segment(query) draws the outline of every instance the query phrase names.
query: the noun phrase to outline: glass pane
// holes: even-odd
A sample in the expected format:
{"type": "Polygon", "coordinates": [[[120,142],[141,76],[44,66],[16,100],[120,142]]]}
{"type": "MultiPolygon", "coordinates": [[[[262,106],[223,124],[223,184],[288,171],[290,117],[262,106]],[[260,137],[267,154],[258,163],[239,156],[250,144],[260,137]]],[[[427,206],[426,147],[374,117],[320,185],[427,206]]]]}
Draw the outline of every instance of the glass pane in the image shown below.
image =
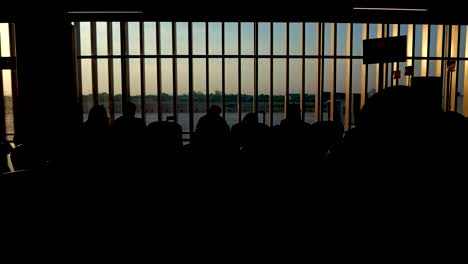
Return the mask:
{"type": "Polygon", "coordinates": [[[230,126],[238,122],[238,107],[237,103],[238,95],[238,59],[225,59],[225,69],[227,74],[226,75],[226,121],[230,126]]]}
{"type": "Polygon", "coordinates": [[[97,22],[96,25],[96,31],[97,51],[97,55],[107,55],[108,50],[107,39],[107,26],[106,22],[97,22]]]}
{"type": "Polygon", "coordinates": [[[258,105],[259,117],[259,121],[268,124],[269,117],[269,113],[270,81],[270,59],[258,59],[258,78],[259,76],[258,83],[258,105]]]}
{"type": "MultiPolygon", "coordinates": [[[[330,23],[325,23],[324,28],[324,55],[331,55],[332,53],[332,42],[331,30],[332,24],[330,23]]],[[[344,39],[340,40],[343,41],[343,40],[344,39]]]]}
{"type": "Polygon", "coordinates": [[[225,54],[229,55],[233,55],[238,54],[238,23],[225,23],[225,54]]]}
{"type": "Polygon", "coordinates": [[[188,23],[184,22],[178,22],[176,27],[177,31],[177,54],[180,55],[187,55],[188,53],[188,23]]]}
{"type": "Polygon", "coordinates": [[[146,55],[155,55],[156,53],[156,23],[154,22],[144,22],[144,31],[145,49],[144,51],[146,55]]]}
{"type": "Polygon", "coordinates": [[[258,54],[261,55],[269,55],[270,53],[270,24],[268,23],[259,23],[258,26],[258,54]]]}
{"type": "Polygon", "coordinates": [[[195,124],[197,123],[199,118],[206,113],[207,109],[206,108],[206,59],[193,59],[193,75],[198,77],[193,79],[194,101],[194,120],[195,124]]]}
{"type": "Polygon", "coordinates": [[[317,29],[318,23],[306,23],[306,55],[317,55],[317,29]]]}
{"type": "Polygon", "coordinates": [[[253,111],[253,104],[254,82],[254,59],[241,59],[242,67],[242,76],[241,83],[242,95],[241,99],[242,103],[242,118],[248,113],[253,111]]]}
{"type": "Polygon", "coordinates": [[[273,107],[274,111],[273,116],[273,125],[280,125],[281,120],[285,118],[284,111],[284,107],[285,85],[285,69],[286,59],[273,59],[274,67],[274,76],[273,80],[274,86],[273,107]]]}
{"type": "Polygon", "coordinates": [[[98,86],[99,104],[104,105],[104,106],[107,110],[108,116],[110,112],[109,107],[109,92],[108,63],[108,59],[98,59],[97,64],[98,62],[98,86]]]}
{"type": "Polygon", "coordinates": [[[273,44],[274,48],[273,49],[274,55],[284,55],[286,54],[285,43],[285,30],[286,24],[284,23],[274,23],[273,26],[274,31],[273,34],[273,39],[274,43],[273,44]]]}
{"type": "Polygon", "coordinates": [[[145,59],[145,90],[146,94],[145,100],[146,122],[148,124],[157,120],[157,72],[156,59],[145,59]]]}
{"type": "Polygon", "coordinates": [[[302,54],[302,30],[301,23],[289,23],[289,54],[292,55],[298,55],[302,54]]]}
{"type": "Polygon", "coordinates": [[[113,29],[113,55],[120,55],[121,53],[121,48],[120,29],[120,22],[114,22],[112,23],[113,29]]]}
{"type": "Polygon", "coordinates": [[[254,23],[243,23],[245,22],[241,23],[241,46],[242,48],[241,53],[244,55],[253,55],[254,53],[254,23]]]}
{"type": "Polygon", "coordinates": [[[222,39],[222,34],[221,32],[222,28],[221,23],[215,22],[217,23],[211,22],[209,24],[209,54],[214,55],[220,55],[222,51],[221,49],[222,39]]]}
{"type": "Polygon", "coordinates": [[[129,78],[130,102],[134,103],[136,106],[136,117],[141,118],[141,78],[140,69],[141,71],[140,63],[140,59],[129,59],[129,68],[130,74],[129,78]]]}
{"type": "Polygon", "coordinates": [[[4,104],[5,122],[6,134],[14,134],[14,119],[13,106],[12,91],[11,74],[11,70],[2,70],[1,72],[3,79],[4,104]]]}
{"type": "Polygon", "coordinates": [[[178,84],[177,82],[178,88],[177,106],[178,118],[178,122],[182,127],[182,131],[187,132],[190,130],[189,123],[189,104],[188,95],[189,91],[188,78],[188,59],[181,59],[183,58],[177,60],[177,72],[178,84]]]}
{"type": "Polygon", "coordinates": [[[317,71],[318,59],[306,59],[305,65],[305,69],[306,73],[305,78],[306,89],[305,94],[305,109],[302,111],[305,111],[305,122],[310,123],[315,123],[315,96],[317,84],[317,71]]]}
{"type": "Polygon", "coordinates": [[[140,55],[140,33],[139,22],[128,22],[128,38],[129,54],[132,55],[140,55]]]}
{"type": "Polygon", "coordinates": [[[114,104],[115,118],[121,117],[122,113],[122,84],[121,63],[121,59],[115,59],[113,60],[114,72],[114,104]]]}
{"type": "Polygon", "coordinates": [[[160,36],[161,54],[166,55],[171,55],[172,53],[172,23],[168,22],[161,22],[160,25],[160,36]]]}
{"type": "Polygon", "coordinates": [[[172,63],[172,59],[161,59],[161,83],[162,87],[161,91],[162,91],[161,97],[162,109],[162,114],[163,120],[166,120],[168,116],[173,116],[173,76],[172,63]]]}
{"type": "MultiPolygon", "coordinates": [[[[350,41],[348,38],[347,29],[347,24],[343,23],[338,23],[337,26],[336,42],[337,44],[337,55],[350,55],[347,51],[347,46],[350,41]]],[[[358,36],[356,32],[353,32],[354,36],[358,36]]],[[[357,28],[355,27],[355,25],[353,29],[357,28]]]]}
{"type": "Polygon", "coordinates": [[[79,22],[80,24],[80,41],[81,51],[81,55],[91,55],[91,40],[90,35],[91,37],[90,30],[90,22],[79,22]]]}
{"type": "Polygon", "coordinates": [[[82,89],[83,111],[83,120],[86,122],[89,111],[92,107],[93,106],[92,87],[92,81],[91,60],[89,59],[82,59],[81,62],[81,66],[82,79],[81,81],[82,85],[82,89]]]}
{"type": "Polygon", "coordinates": [[[206,40],[205,23],[194,23],[192,24],[193,30],[192,28],[193,46],[193,54],[196,55],[202,55],[206,54],[206,40]]]}
{"type": "Polygon", "coordinates": [[[364,24],[354,24],[353,27],[353,51],[353,55],[356,56],[362,56],[362,52],[363,36],[362,38],[363,25],[366,25],[364,24]]]}
{"type": "Polygon", "coordinates": [[[298,104],[300,104],[301,82],[301,64],[302,60],[300,59],[290,59],[289,62],[289,103],[298,104]]]}
{"type": "MultiPolygon", "coordinates": [[[[330,93],[332,89],[332,81],[333,77],[330,70],[332,66],[332,59],[324,59],[324,76],[322,100],[321,104],[322,110],[323,115],[322,120],[329,120],[329,112],[328,108],[330,104],[329,99],[330,101],[330,93]]],[[[337,89],[337,94],[338,92],[338,87],[337,89]]],[[[337,76],[339,76],[338,73],[337,76]]],[[[338,66],[338,61],[337,64],[338,66]]]]}
{"type": "Polygon", "coordinates": [[[213,105],[217,105],[221,107],[222,107],[222,67],[221,63],[222,63],[221,59],[210,59],[209,62],[209,78],[210,95],[209,93],[210,99],[210,106],[213,105]]]}

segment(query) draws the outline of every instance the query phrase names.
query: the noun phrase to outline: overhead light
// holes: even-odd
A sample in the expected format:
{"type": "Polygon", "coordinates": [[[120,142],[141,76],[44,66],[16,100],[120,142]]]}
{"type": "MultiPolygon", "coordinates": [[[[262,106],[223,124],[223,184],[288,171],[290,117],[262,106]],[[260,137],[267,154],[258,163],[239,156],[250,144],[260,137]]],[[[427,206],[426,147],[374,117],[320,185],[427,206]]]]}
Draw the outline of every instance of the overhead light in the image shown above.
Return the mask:
{"type": "Polygon", "coordinates": [[[384,11],[408,11],[421,12],[425,12],[429,11],[429,9],[413,8],[392,8],[374,7],[355,7],[352,9],[357,10],[365,10],[384,11]]]}
{"type": "Polygon", "coordinates": [[[141,14],[144,12],[142,11],[70,11],[67,13],[72,14],[141,14]]]}

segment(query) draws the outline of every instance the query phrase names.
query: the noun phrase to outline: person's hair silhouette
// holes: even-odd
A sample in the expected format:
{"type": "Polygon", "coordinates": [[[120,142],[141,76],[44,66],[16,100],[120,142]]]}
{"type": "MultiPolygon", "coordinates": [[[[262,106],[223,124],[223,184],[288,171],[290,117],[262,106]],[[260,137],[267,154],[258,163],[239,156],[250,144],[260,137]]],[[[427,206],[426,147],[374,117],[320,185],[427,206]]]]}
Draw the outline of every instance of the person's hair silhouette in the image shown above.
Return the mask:
{"type": "Polygon", "coordinates": [[[224,118],[220,116],[221,112],[221,108],[217,105],[212,105],[205,116],[202,116],[199,120],[197,124],[193,139],[193,145],[195,150],[204,151],[220,150],[224,151],[228,149],[229,145],[229,141],[230,129],[226,122],[224,118]]]}

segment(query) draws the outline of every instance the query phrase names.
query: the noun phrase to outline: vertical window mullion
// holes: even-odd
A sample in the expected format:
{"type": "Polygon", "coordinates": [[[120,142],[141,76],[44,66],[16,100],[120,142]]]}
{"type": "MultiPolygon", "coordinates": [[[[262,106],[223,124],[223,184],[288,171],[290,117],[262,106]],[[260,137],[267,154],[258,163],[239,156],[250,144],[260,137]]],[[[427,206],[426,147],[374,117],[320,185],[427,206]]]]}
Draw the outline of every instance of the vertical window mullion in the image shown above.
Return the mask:
{"type": "Polygon", "coordinates": [[[190,139],[192,139],[192,137],[194,129],[194,122],[193,91],[193,23],[189,21],[188,28],[188,34],[189,48],[188,52],[189,58],[188,64],[189,63],[188,75],[189,93],[189,127],[190,139]]]}
{"type": "MultiPolygon", "coordinates": [[[[384,68],[384,63],[377,63],[376,66],[375,87],[376,92],[378,93],[383,85],[383,79],[382,81],[384,68]]],[[[384,37],[384,29],[383,24],[379,25],[381,26],[377,25],[377,38],[381,38],[384,37]]]]}
{"type": "MultiPolygon", "coordinates": [[[[465,117],[468,117],[468,60],[465,60],[464,63],[464,79],[463,77],[464,83],[464,87],[463,106],[463,115],[464,113],[465,117]]],[[[464,56],[465,58],[468,57],[468,45],[465,45],[465,51],[464,56]]],[[[465,33],[465,40],[468,40],[468,27],[465,33]]]]}
{"type": "Polygon", "coordinates": [[[142,56],[140,59],[140,71],[141,95],[140,99],[141,101],[141,117],[146,123],[146,106],[145,102],[146,92],[145,68],[145,60],[144,56],[145,52],[145,47],[144,45],[145,41],[144,34],[145,36],[144,26],[144,22],[140,21],[139,23],[140,29],[140,55],[142,56]]]}
{"type": "Polygon", "coordinates": [[[325,77],[324,79],[325,70],[324,65],[325,67],[325,57],[324,59],[325,51],[325,23],[321,23],[321,39],[320,37],[321,45],[320,47],[321,49],[320,53],[321,57],[320,78],[319,95],[318,99],[319,99],[318,103],[319,113],[319,121],[323,121],[323,111],[322,107],[323,101],[323,96],[325,77]]]}
{"type": "MultiPolygon", "coordinates": [[[[452,73],[450,72],[446,72],[446,76],[445,97],[444,96],[445,102],[445,111],[449,111],[450,109],[451,89],[451,81],[452,73]]],[[[450,59],[451,59],[452,51],[451,47],[452,39],[452,25],[448,25],[447,28],[447,37],[446,42],[445,44],[447,48],[446,51],[446,57],[450,59]]],[[[445,72],[447,68],[443,66],[445,72]]]]}
{"type": "MultiPolygon", "coordinates": [[[[98,85],[98,71],[97,58],[91,58],[92,74],[92,86],[93,102],[94,106],[99,104],[98,85]]],[[[93,21],[90,28],[91,30],[91,38],[90,36],[91,44],[91,55],[96,57],[97,53],[97,48],[96,23],[97,22],[93,21]]]]}
{"type": "Polygon", "coordinates": [[[173,87],[173,112],[174,122],[178,122],[177,108],[178,86],[178,76],[177,72],[178,67],[177,62],[177,29],[176,22],[172,22],[172,59],[173,87]]]}
{"type": "Polygon", "coordinates": [[[454,41],[452,40],[450,44],[455,44],[451,56],[452,58],[456,58],[455,71],[451,72],[452,76],[451,91],[450,95],[450,111],[456,111],[457,107],[457,100],[456,100],[458,88],[459,76],[458,72],[459,66],[459,62],[458,58],[460,57],[460,53],[459,49],[460,45],[460,25],[455,25],[453,26],[452,27],[452,37],[453,35],[455,39],[454,41]]]}
{"type": "Polygon", "coordinates": [[[323,22],[318,22],[317,25],[317,31],[316,29],[317,34],[316,38],[317,42],[317,53],[318,57],[317,76],[317,83],[315,97],[315,121],[320,121],[321,119],[321,114],[320,116],[321,108],[321,98],[322,76],[322,64],[323,60],[322,39],[323,34],[322,31],[323,30],[322,26],[323,22]]]}
{"type": "Polygon", "coordinates": [[[205,38],[206,46],[205,44],[206,50],[206,61],[205,65],[206,67],[205,71],[206,77],[206,95],[205,93],[206,99],[206,112],[208,112],[210,104],[210,86],[209,67],[209,62],[210,64],[209,57],[209,22],[205,22],[205,38]]]}
{"type": "MultiPolygon", "coordinates": [[[[18,88],[17,84],[18,82],[17,77],[17,73],[16,68],[14,68],[10,70],[11,75],[12,107],[14,116],[19,112],[18,107],[18,88]]],[[[9,38],[10,52],[10,56],[16,58],[17,54],[16,53],[16,36],[15,34],[16,32],[14,23],[8,23],[9,38]]],[[[13,128],[17,127],[18,118],[14,118],[13,122],[13,128]]]]}
{"type": "MultiPolygon", "coordinates": [[[[113,59],[109,57],[108,62],[108,74],[109,96],[109,113],[111,125],[113,126],[115,118],[114,92],[114,68],[113,59]]],[[[113,53],[113,33],[112,22],[107,22],[107,44],[108,54],[110,57],[113,53]]]]}
{"type": "MultiPolygon", "coordinates": [[[[414,29],[414,25],[409,24],[408,26],[407,24],[407,58],[406,65],[409,66],[414,66],[414,62],[413,58],[414,54],[413,55],[414,47],[414,33],[413,35],[414,29]]],[[[407,85],[411,85],[411,76],[408,75],[407,80],[407,85]]]]}
{"type": "MultiPolygon", "coordinates": [[[[361,74],[361,103],[360,107],[362,108],[366,102],[367,98],[368,90],[368,71],[369,69],[368,64],[362,64],[361,69],[362,67],[361,74]]],[[[362,39],[369,39],[369,24],[367,23],[362,25],[362,39]]]]}
{"type": "Polygon", "coordinates": [[[158,20],[156,23],[156,50],[157,56],[156,60],[157,82],[157,103],[158,121],[162,121],[162,104],[161,106],[162,98],[162,94],[161,73],[161,51],[160,30],[160,23],[158,20]]]}
{"type": "Polygon", "coordinates": [[[285,79],[285,88],[284,107],[284,112],[286,116],[286,114],[288,109],[289,99],[289,76],[290,64],[289,66],[290,58],[289,40],[290,30],[290,23],[286,22],[285,44],[286,46],[286,63],[285,70],[286,68],[285,79]]]}
{"type": "Polygon", "coordinates": [[[129,63],[128,52],[129,54],[128,47],[128,22],[121,22],[121,50],[122,48],[121,55],[121,61],[122,83],[122,112],[126,112],[126,106],[129,101],[129,63]]]}
{"type": "Polygon", "coordinates": [[[337,71],[337,61],[336,57],[337,53],[337,23],[333,23],[331,29],[331,43],[332,47],[331,50],[333,58],[331,61],[331,70],[330,68],[331,74],[330,72],[331,79],[330,102],[328,112],[328,120],[334,120],[335,110],[335,99],[336,87],[337,81],[336,83],[337,71]]]}
{"type": "MultiPolygon", "coordinates": [[[[346,89],[345,98],[346,98],[345,105],[345,129],[348,130],[351,128],[352,122],[352,66],[352,62],[350,57],[347,60],[346,85],[346,89]]],[[[346,41],[347,45],[347,55],[351,56],[352,58],[353,47],[353,43],[352,39],[353,33],[353,24],[348,22],[347,27],[346,41]]]]}
{"type": "Polygon", "coordinates": [[[430,74],[430,58],[429,60],[430,55],[431,39],[431,25],[427,25],[427,47],[426,54],[425,54],[427,58],[426,63],[426,76],[429,76],[430,74]]]}
{"type": "MultiPolygon", "coordinates": [[[[389,64],[388,62],[384,64],[385,71],[383,72],[385,73],[383,83],[384,85],[382,86],[387,87],[388,87],[389,80],[388,79],[388,74],[389,64]]],[[[389,31],[389,24],[385,24],[383,25],[384,31],[384,37],[388,37],[390,36],[389,31]]]]}
{"type": "Polygon", "coordinates": [[[222,22],[222,44],[221,42],[222,48],[222,92],[222,114],[223,118],[226,118],[226,102],[225,89],[226,85],[225,76],[225,22],[222,22]]]}
{"type": "Polygon", "coordinates": [[[305,48],[306,44],[305,39],[306,39],[305,32],[305,26],[306,28],[305,22],[302,22],[301,25],[302,26],[301,31],[301,47],[302,51],[301,66],[301,87],[300,98],[301,118],[303,120],[305,120],[305,113],[306,109],[305,102],[305,55],[305,48]]]}
{"type": "MultiPolygon", "coordinates": [[[[6,135],[6,131],[5,108],[4,90],[3,77],[2,70],[0,70],[0,133],[3,133],[1,134],[6,135]]],[[[0,34],[0,57],[1,55],[1,36],[0,34]]]]}
{"type": "Polygon", "coordinates": [[[242,99],[241,76],[241,68],[242,70],[241,63],[241,22],[238,22],[238,103],[238,122],[240,123],[242,119],[242,99]]]}
{"type": "Polygon", "coordinates": [[[274,103],[273,99],[274,93],[274,85],[273,72],[274,68],[273,63],[274,65],[273,54],[273,50],[274,46],[273,35],[274,34],[273,29],[273,22],[270,22],[270,87],[269,106],[269,123],[271,127],[273,127],[273,123],[274,107],[273,103],[274,103]]]}
{"type": "Polygon", "coordinates": [[[258,112],[258,22],[254,22],[254,87],[253,106],[253,112],[258,112]]]}
{"type": "Polygon", "coordinates": [[[83,120],[83,106],[82,85],[82,67],[81,60],[83,60],[77,57],[81,55],[81,37],[80,22],[76,22],[74,23],[75,27],[75,39],[74,46],[75,44],[76,64],[76,72],[75,77],[77,81],[76,83],[77,87],[78,103],[79,119],[82,124],[83,120]]]}
{"type": "MultiPolygon", "coordinates": [[[[400,36],[400,31],[401,25],[399,24],[397,24],[393,26],[396,26],[396,36],[400,36]]],[[[400,62],[396,62],[395,65],[396,65],[396,69],[393,70],[399,70],[400,68],[400,62]]],[[[399,85],[399,81],[401,77],[402,73],[400,73],[400,78],[396,79],[395,80],[395,84],[398,85],[399,85]]],[[[395,28],[394,29],[395,31],[395,28]]]]}

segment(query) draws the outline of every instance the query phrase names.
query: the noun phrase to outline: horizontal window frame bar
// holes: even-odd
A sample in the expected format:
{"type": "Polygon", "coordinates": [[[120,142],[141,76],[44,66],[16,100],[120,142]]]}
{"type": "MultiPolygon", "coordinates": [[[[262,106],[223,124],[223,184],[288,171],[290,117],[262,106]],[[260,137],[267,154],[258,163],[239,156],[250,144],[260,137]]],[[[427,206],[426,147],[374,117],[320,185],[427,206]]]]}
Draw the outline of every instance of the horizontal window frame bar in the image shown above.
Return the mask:
{"type": "MultiPolygon", "coordinates": [[[[315,55],[80,55],[77,59],[119,59],[126,58],[133,59],[137,59],[168,58],[166,59],[179,58],[183,59],[186,58],[198,58],[202,59],[207,58],[219,59],[226,58],[231,58],[236,59],[238,58],[253,59],[257,58],[262,59],[262,58],[267,59],[271,58],[282,59],[303,59],[301,58],[310,59],[363,59],[363,56],[359,55],[355,55],[351,56],[347,55],[321,55],[323,56],[315,55]]],[[[406,59],[411,60],[462,60],[460,61],[468,60],[468,57],[433,57],[413,56],[411,57],[406,57],[406,59]]]]}

